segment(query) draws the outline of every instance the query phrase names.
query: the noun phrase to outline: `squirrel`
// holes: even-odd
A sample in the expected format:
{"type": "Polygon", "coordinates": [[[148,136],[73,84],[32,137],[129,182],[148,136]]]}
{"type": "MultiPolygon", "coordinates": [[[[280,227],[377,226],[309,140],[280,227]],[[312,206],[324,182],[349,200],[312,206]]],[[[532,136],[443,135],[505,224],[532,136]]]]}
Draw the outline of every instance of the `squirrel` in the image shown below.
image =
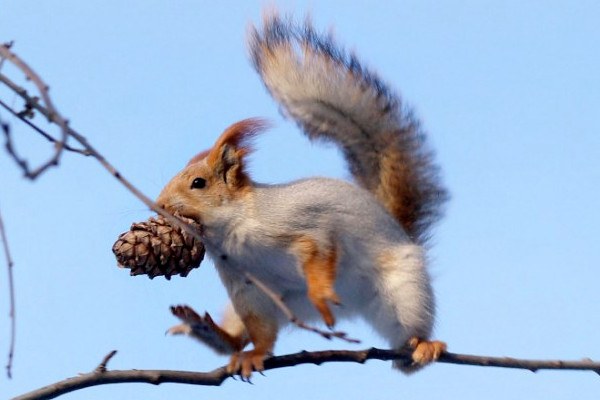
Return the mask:
{"type": "Polygon", "coordinates": [[[292,118],[311,140],[332,141],[340,147],[357,184],[335,179],[318,177],[274,185],[256,183],[248,176],[245,158],[251,150],[251,139],[269,125],[263,119],[245,119],[227,128],[211,149],[196,156],[165,186],[156,203],[170,212],[193,219],[201,225],[201,237],[231,300],[220,325],[216,324],[208,313],[202,317],[186,306],[172,307],[172,312],[183,321],[169,330],[169,334],[187,334],[201,341],[219,353],[232,355],[226,371],[248,379],[253,371],[263,371],[263,360],[272,354],[278,331],[290,322],[269,296],[238,272],[247,271],[273,290],[299,319],[306,321],[321,319],[331,328],[337,318],[361,316],[395,349],[411,349],[412,361],[395,360],[394,366],[409,373],[438,358],[446,349],[446,343],[430,340],[434,318],[434,297],[426,264],[427,241],[431,226],[442,216],[442,207],[448,196],[419,122],[390,88],[374,73],[337,45],[331,36],[318,33],[308,20],[302,25],[274,14],[265,16],[262,29],[252,26],[248,39],[251,59],[267,90],[279,104],[284,114],[292,118]],[[343,306],[331,311],[330,304],[343,306]],[[251,342],[254,349],[243,350],[251,342]]]}

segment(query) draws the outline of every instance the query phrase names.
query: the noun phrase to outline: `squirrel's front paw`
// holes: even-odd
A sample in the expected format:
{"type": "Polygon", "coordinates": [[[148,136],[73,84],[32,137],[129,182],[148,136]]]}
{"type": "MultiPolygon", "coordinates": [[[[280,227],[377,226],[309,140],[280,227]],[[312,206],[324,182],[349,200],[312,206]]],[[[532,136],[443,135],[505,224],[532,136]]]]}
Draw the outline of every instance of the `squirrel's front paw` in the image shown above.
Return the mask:
{"type": "Polygon", "coordinates": [[[185,305],[181,305],[171,307],[171,311],[173,315],[180,319],[182,323],[174,326],[167,330],[166,335],[173,335],[184,334],[195,338],[207,345],[219,354],[229,354],[241,350],[245,344],[244,338],[239,338],[233,337],[216,324],[207,312],[202,317],[190,307],[185,305]]]}
{"type": "Polygon", "coordinates": [[[179,305],[177,306],[172,306],[171,309],[172,314],[181,320],[183,324],[176,325],[168,329],[166,333],[168,335],[174,335],[183,334],[192,335],[199,332],[207,332],[213,330],[217,326],[207,312],[203,318],[190,307],[186,305],[179,305]]]}
{"type": "Polygon", "coordinates": [[[171,306],[171,310],[172,314],[178,318],[184,323],[190,325],[194,323],[201,322],[203,318],[190,307],[186,305],[179,305],[177,306],[171,306]]]}
{"type": "Polygon", "coordinates": [[[266,352],[253,349],[254,350],[244,351],[235,354],[233,354],[227,367],[227,372],[232,375],[239,374],[243,380],[249,381],[252,371],[262,372],[264,369],[264,361],[270,354],[266,352]]]}

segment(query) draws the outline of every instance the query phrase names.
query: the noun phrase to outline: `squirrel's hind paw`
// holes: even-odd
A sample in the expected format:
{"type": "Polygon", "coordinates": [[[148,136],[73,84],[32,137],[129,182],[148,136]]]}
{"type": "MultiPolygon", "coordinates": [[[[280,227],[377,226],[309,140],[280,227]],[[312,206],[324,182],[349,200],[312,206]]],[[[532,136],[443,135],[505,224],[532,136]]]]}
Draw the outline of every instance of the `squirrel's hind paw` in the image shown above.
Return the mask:
{"type": "Polygon", "coordinates": [[[409,346],[414,349],[412,356],[413,362],[417,364],[424,365],[438,360],[441,354],[446,351],[447,347],[446,343],[439,341],[424,341],[419,339],[415,337],[409,340],[409,346]]]}
{"type": "Polygon", "coordinates": [[[413,337],[407,343],[406,347],[412,350],[412,356],[411,354],[412,361],[408,362],[401,360],[396,360],[393,366],[408,374],[415,372],[430,363],[438,360],[441,355],[446,351],[447,347],[446,343],[439,341],[428,341],[413,337]]]}
{"type": "Polygon", "coordinates": [[[264,369],[264,360],[270,355],[266,352],[254,350],[244,351],[235,354],[233,354],[227,367],[227,372],[232,375],[239,374],[243,380],[248,381],[250,378],[253,371],[262,372],[264,369]]]}

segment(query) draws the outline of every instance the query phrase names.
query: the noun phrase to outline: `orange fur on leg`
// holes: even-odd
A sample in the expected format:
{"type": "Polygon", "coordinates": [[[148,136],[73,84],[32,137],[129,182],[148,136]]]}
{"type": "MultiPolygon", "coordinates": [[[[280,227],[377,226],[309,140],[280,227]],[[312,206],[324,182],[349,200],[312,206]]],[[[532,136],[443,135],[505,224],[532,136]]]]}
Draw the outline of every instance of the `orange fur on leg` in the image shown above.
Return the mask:
{"type": "Polygon", "coordinates": [[[336,276],[337,253],[335,248],[333,247],[326,252],[320,252],[315,240],[307,236],[303,236],[295,241],[294,247],[299,257],[305,274],[309,300],[314,304],[328,327],[334,327],[335,319],[327,303],[329,301],[339,306],[340,301],[334,289],[334,283],[336,276]]]}

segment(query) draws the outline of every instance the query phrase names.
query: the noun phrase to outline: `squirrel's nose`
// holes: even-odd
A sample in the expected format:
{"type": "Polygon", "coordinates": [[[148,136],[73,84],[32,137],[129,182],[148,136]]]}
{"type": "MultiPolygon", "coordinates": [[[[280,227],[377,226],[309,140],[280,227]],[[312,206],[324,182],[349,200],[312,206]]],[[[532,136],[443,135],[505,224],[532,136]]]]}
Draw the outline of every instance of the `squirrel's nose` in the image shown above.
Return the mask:
{"type": "Polygon", "coordinates": [[[155,204],[160,208],[164,210],[168,209],[167,208],[167,202],[164,197],[162,193],[161,195],[157,196],[159,197],[155,200],[155,204]]]}

